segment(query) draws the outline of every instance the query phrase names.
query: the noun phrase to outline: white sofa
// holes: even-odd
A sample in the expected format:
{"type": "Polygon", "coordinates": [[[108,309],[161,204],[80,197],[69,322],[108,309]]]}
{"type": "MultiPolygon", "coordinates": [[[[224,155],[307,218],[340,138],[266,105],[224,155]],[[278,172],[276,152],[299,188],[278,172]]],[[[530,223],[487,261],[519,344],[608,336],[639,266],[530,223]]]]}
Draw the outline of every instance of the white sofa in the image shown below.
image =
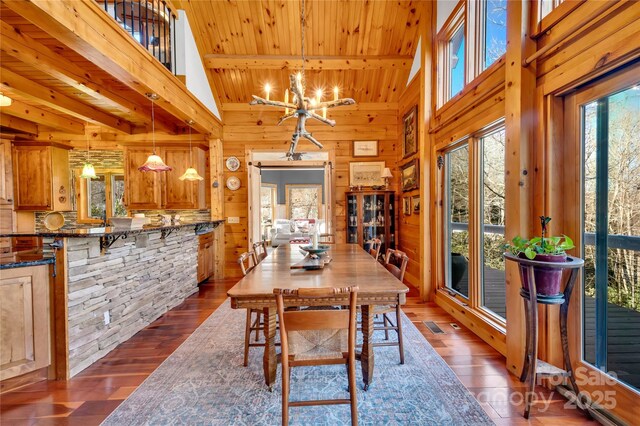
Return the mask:
{"type": "Polygon", "coordinates": [[[325,226],[324,220],[304,219],[295,219],[291,220],[287,219],[276,219],[271,229],[271,245],[275,247],[282,244],[288,244],[291,239],[309,237],[316,223],[320,228],[320,232],[322,233],[325,226]]]}

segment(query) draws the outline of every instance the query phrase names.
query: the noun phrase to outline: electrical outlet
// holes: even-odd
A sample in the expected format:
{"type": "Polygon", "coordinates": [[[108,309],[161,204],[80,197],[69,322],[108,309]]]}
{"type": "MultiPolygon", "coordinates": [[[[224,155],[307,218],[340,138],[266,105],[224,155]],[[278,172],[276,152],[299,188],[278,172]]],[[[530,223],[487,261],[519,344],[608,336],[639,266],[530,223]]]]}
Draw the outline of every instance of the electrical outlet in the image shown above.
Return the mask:
{"type": "Polygon", "coordinates": [[[458,330],[460,330],[460,326],[459,326],[455,323],[450,323],[450,325],[453,329],[458,330]]]}
{"type": "Polygon", "coordinates": [[[109,311],[105,311],[104,314],[104,325],[108,325],[110,322],[110,315],[109,311]]]}
{"type": "Polygon", "coordinates": [[[228,217],[227,220],[228,223],[231,224],[239,224],[240,222],[240,218],[238,217],[228,217]]]}

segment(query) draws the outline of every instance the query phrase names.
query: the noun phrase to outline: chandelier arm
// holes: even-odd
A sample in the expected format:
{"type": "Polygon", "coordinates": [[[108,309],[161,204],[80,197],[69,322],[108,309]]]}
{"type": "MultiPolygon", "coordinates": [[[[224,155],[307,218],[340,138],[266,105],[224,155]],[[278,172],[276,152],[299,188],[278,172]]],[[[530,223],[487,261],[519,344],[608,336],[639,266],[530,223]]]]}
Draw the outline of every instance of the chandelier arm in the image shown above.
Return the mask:
{"type": "Polygon", "coordinates": [[[289,151],[287,154],[287,157],[292,158],[294,155],[300,136],[298,133],[293,133],[291,140],[291,143],[289,151]]]}
{"type": "Polygon", "coordinates": [[[325,124],[327,124],[333,127],[337,124],[334,120],[324,118],[321,116],[312,111],[309,111],[308,115],[309,117],[317,120],[325,124]]]}
{"type": "Polygon", "coordinates": [[[285,121],[296,116],[296,114],[295,112],[287,115],[282,116],[278,122],[277,125],[279,125],[283,123],[285,121]]]}
{"type": "Polygon", "coordinates": [[[323,147],[323,145],[316,139],[312,136],[312,134],[307,132],[302,135],[305,138],[310,141],[319,148],[322,149],[323,147]]]}
{"type": "Polygon", "coordinates": [[[327,109],[337,107],[350,105],[354,105],[357,103],[353,99],[349,98],[344,98],[330,101],[325,101],[315,105],[308,108],[310,111],[315,110],[320,110],[326,107],[327,109]]]}
{"type": "Polygon", "coordinates": [[[297,105],[295,104],[272,100],[267,100],[256,95],[252,95],[254,99],[250,103],[250,105],[262,105],[279,107],[283,108],[287,108],[296,109],[297,105]]]}

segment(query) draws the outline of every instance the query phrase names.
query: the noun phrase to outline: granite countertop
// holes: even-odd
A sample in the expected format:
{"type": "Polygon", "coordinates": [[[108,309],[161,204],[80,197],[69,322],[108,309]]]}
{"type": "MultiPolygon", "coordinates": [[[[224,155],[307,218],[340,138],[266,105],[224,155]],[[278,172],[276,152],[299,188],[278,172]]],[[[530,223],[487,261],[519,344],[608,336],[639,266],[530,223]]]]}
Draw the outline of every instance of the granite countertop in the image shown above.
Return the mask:
{"type": "Polygon", "coordinates": [[[113,236],[128,234],[140,234],[173,230],[192,227],[196,230],[196,234],[205,233],[225,222],[222,220],[215,220],[213,221],[183,222],[175,225],[157,226],[145,226],[142,228],[120,228],[111,226],[107,227],[67,229],[62,229],[55,231],[48,231],[21,233],[10,233],[0,234],[0,237],[34,237],[57,238],[65,237],[66,238],[83,238],[113,236]]]}
{"type": "Polygon", "coordinates": [[[6,269],[52,264],[55,262],[55,257],[49,253],[45,254],[42,249],[29,249],[31,250],[14,251],[0,254],[0,269],[6,269]]]}

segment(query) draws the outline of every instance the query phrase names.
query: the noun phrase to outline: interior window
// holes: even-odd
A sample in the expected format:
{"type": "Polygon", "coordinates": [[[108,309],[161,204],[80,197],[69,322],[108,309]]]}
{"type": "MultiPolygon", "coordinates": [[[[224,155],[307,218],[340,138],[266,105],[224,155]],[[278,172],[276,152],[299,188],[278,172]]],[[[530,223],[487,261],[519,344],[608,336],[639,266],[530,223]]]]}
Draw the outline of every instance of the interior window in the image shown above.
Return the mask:
{"type": "Polygon", "coordinates": [[[75,174],[76,184],[76,190],[78,194],[78,223],[102,223],[108,220],[109,217],[114,217],[127,216],[128,212],[124,203],[124,175],[122,170],[96,170],[97,179],[84,179],[79,177],[81,172],[78,169],[75,174]]]}
{"type": "Polygon", "coordinates": [[[507,0],[488,0],[483,9],[484,33],[483,48],[484,46],[483,65],[482,69],[484,70],[502,56],[506,51],[506,30],[507,4],[507,0]]]}
{"type": "Polygon", "coordinates": [[[465,82],[465,51],[464,30],[464,26],[460,26],[455,32],[449,42],[449,74],[449,94],[448,99],[452,98],[463,89],[465,82]]]}

